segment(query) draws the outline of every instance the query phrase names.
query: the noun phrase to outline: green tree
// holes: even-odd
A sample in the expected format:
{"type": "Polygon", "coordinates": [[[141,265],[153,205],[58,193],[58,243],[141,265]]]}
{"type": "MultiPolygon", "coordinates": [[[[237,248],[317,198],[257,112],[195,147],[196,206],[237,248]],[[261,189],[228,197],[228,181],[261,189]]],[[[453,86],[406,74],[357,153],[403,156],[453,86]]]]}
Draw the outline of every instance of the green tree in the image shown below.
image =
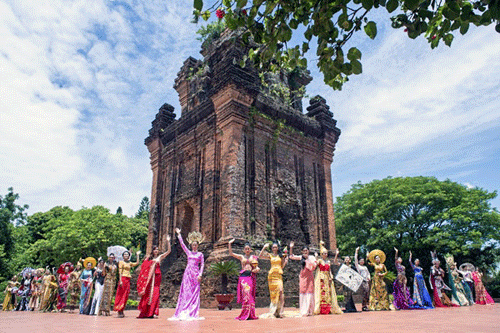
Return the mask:
{"type": "Polygon", "coordinates": [[[377,34],[377,23],[369,19],[371,13],[377,9],[384,9],[394,15],[391,19],[393,28],[404,28],[410,38],[414,39],[421,35],[425,36],[433,49],[442,41],[450,47],[457,29],[461,34],[466,34],[470,25],[486,26],[496,22],[496,31],[500,33],[500,0],[334,0],[222,0],[212,1],[194,0],[194,21],[198,22],[200,17],[207,21],[214,11],[219,20],[225,20],[227,27],[233,30],[240,28],[245,28],[244,40],[254,40],[257,44],[249,51],[249,58],[262,67],[277,71],[282,68],[294,69],[299,65],[307,67],[306,54],[314,42],[317,59],[317,66],[324,76],[324,83],[339,91],[350,75],[362,73],[361,52],[355,47],[347,48],[347,43],[356,33],[363,32],[373,40],[377,34]],[[293,36],[298,45],[291,45],[293,36]],[[203,8],[206,2],[211,3],[203,8]]]}
{"type": "Polygon", "coordinates": [[[21,206],[16,204],[16,200],[20,199],[18,194],[14,192],[11,186],[5,196],[0,196],[0,280],[3,278],[8,278],[11,273],[10,265],[10,261],[14,252],[14,248],[13,229],[15,225],[22,225],[26,218],[25,210],[28,209],[28,205],[21,206]]]}
{"type": "Polygon", "coordinates": [[[23,250],[19,249],[16,264],[16,269],[21,269],[24,265],[42,266],[49,265],[56,266],[65,261],[75,262],[81,257],[92,256],[96,257],[105,256],[107,247],[113,245],[122,245],[129,248],[133,246],[137,247],[139,242],[145,245],[147,236],[147,224],[142,220],[128,217],[122,214],[112,214],[107,208],[100,206],[95,206],[91,208],[83,208],[75,212],[67,207],[55,207],[44,213],[37,213],[28,218],[28,223],[24,226],[25,230],[20,229],[18,234],[33,237],[34,241],[28,244],[23,244],[28,247],[23,250]]]}
{"type": "Polygon", "coordinates": [[[388,258],[387,265],[393,269],[394,246],[398,248],[407,261],[409,251],[413,251],[413,258],[419,258],[425,268],[431,265],[429,250],[436,250],[440,256],[449,253],[454,254],[458,263],[469,261],[487,270],[491,273],[499,260],[500,214],[490,206],[489,200],[496,198],[496,193],[477,188],[470,189],[462,185],[449,180],[440,181],[433,177],[407,177],[403,178],[388,178],[381,180],[375,180],[367,184],[357,183],[345,194],[337,198],[335,206],[336,214],[337,240],[342,252],[353,253],[357,246],[362,246],[366,251],[378,248],[386,252],[388,258]]]}
{"type": "Polygon", "coordinates": [[[150,206],[149,198],[146,196],[141,200],[139,208],[136,214],[135,215],[136,218],[139,218],[149,220],[150,206]]]}

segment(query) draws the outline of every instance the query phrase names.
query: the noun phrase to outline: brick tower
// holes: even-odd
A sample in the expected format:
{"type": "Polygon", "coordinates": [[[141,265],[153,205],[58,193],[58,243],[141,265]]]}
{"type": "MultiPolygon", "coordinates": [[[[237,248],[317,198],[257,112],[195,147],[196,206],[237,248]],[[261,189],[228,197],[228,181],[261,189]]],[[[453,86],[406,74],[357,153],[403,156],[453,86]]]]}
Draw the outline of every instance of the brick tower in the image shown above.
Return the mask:
{"type": "MultiPolygon", "coordinates": [[[[247,51],[234,32],[225,32],[219,39],[202,49],[203,61],[189,57],[184,63],[173,86],[178,91],[182,116],[176,121],[173,107],[165,103],[159,110],[145,143],[150,153],[153,176],[150,223],[148,238],[148,253],[153,243],[164,247],[167,233],[173,235],[174,227],[180,227],[184,233],[194,230],[201,231],[215,248],[226,245],[229,238],[267,238],[292,239],[300,243],[317,245],[323,239],[331,250],[336,246],[331,173],[330,169],[334,151],[340,132],[324,99],[318,96],[312,99],[306,113],[302,113],[302,104],[300,100],[287,103],[269,93],[269,86],[263,87],[256,69],[250,66],[241,67],[239,61],[247,51]]],[[[311,79],[306,70],[294,75],[276,77],[283,84],[307,85],[311,79]]]]}
{"type": "Polygon", "coordinates": [[[178,74],[174,87],[178,93],[181,107],[181,118],[175,119],[174,108],[166,103],[160,108],[145,143],[151,155],[152,180],[151,209],[147,248],[148,253],[153,245],[159,245],[161,250],[165,250],[166,234],[173,235],[175,226],[181,228],[184,234],[194,230],[202,232],[210,246],[211,257],[226,250],[228,240],[234,237],[242,244],[244,239],[259,243],[263,239],[293,240],[299,244],[317,245],[322,239],[330,249],[336,248],[331,172],[333,154],[340,132],[324,99],[318,96],[312,99],[304,115],[300,98],[285,101],[269,92],[274,81],[284,86],[306,86],[312,79],[305,70],[289,74],[267,75],[268,85],[263,86],[257,70],[250,65],[241,68],[240,61],[248,51],[239,40],[237,33],[227,31],[216,40],[202,48],[203,61],[188,57],[178,74]]]}

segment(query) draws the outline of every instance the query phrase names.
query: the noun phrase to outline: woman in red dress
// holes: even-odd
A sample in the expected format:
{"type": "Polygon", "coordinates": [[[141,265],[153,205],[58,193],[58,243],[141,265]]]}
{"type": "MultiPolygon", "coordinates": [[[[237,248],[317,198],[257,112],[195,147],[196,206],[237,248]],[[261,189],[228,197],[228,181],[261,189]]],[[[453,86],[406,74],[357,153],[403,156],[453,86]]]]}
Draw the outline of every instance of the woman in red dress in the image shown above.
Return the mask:
{"type": "Polygon", "coordinates": [[[167,235],[167,251],[159,256],[159,250],[157,246],[153,247],[152,252],[149,256],[145,258],[141,266],[141,271],[137,283],[137,289],[138,293],[141,298],[138,308],[140,312],[138,318],[152,318],[159,315],[159,302],[161,278],[161,261],[171,252],[170,237],[171,236],[167,235]]]}
{"type": "Polygon", "coordinates": [[[130,255],[131,257],[129,250],[122,253],[123,261],[119,261],[118,266],[119,282],[115,298],[114,310],[118,312],[118,317],[123,319],[124,315],[124,311],[126,306],[130,291],[131,269],[139,264],[139,256],[141,252],[137,250],[137,259],[135,263],[130,262],[130,255]]]}
{"type": "Polygon", "coordinates": [[[65,311],[67,295],[69,283],[69,279],[70,273],[74,270],[74,266],[70,261],[65,263],[61,264],[57,271],[58,277],[58,282],[59,286],[57,300],[58,298],[57,308],[59,312],[65,311]]]}

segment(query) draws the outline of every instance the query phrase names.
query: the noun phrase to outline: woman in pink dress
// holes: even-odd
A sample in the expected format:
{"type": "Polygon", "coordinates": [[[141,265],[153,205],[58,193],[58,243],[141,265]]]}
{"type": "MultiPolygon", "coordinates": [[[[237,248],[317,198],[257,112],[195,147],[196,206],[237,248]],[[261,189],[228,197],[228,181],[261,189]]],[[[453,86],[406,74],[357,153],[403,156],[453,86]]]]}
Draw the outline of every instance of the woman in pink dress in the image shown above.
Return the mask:
{"type": "Polygon", "coordinates": [[[200,232],[193,232],[189,233],[187,240],[191,247],[191,252],[186,246],[182,238],[180,228],[175,229],[181,246],[187,257],[187,264],[182,281],[177,305],[175,315],[168,320],[203,320],[203,317],[199,317],[200,299],[200,284],[202,277],[204,262],[204,258],[203,253],[198,252],[198,245],[205,239],[200,232]]]}
{"type": "Polygon", "coordinates": [[[490,304],[494,304],[494,301],[485,288],[482,279],[483,274],[480,272],[479,268],[476,267],[476,271],[472,272],[472,277],[474,281],[474,285],[476,294],[476,304],[486,305],[490,304]]]}
{"type": "Polygon", "coordinates": [[[301,260],[301,270],[299,276],[299,296],[300,312],[301,316],[309,316],[314,315],[314,308],[315,304],[314,299],[314,272],[316,268],[317,263],[315,257],[309,254],[309,248],[306,246],[303,247],[301,256],[293,255],[294,242],[290,242],[290,260],[301,260]]]}
{"type": "Polygon", "coordinates": [[[258,266],[258,257],[254,255],[251,255],[252,250],[250,244],[245,244],[244,249],[244,255],[236,254],[232,252],[232,244],[236,239],[232,239],[228,244],[228,250],[230,255],[241,262],[242,268],[238,282],[237,297],[237,302],[242,304],[242,310],[240,314],[236,319],[241,320],[247,320],[258,319],[255,313],[256,283],[256,274],[261,270],[258,266]]]}

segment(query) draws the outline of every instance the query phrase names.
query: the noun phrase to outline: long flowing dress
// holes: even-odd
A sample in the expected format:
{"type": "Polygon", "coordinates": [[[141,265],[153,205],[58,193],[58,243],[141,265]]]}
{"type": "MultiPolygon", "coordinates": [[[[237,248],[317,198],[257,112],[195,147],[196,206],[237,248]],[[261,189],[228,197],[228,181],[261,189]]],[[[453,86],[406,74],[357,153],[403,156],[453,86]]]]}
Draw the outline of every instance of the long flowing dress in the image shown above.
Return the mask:
{"type": "Polygon", "coordinates": [[[140,312],[138,318],[152,318],[159,315],[159,310],[160,300],[159,302],[161,280],[162,276],[160,266],[160,257],[152,260],[146,259],[142,263],[139,277],[137,283],[137,289],[138,293],[144,293],[141,298],[138,308],[140,312]]]}
{"type": "Polygon", "coordinates": [[[403,310],[414,309],[414,303],[410,296],[410,292],[408,288],[406,283],[407,283],[405,267],[396,261],[395,266],[398,274],[396,278],[393,283],[393,293],[394,299],[393,304],[396,309],[403,310]]]}
{"type": "Polygon", "coordinates": [[[96,271],[97,275],[95,279],[95,289],[91,304],[90,315],[96,315],[99,313],[99,309],[101,301],[104,285],[105,274],[104,271],[98,268],[96,271]]]}
{"type": "Polygon", "coordinates": [[[445,274],[444,270],[439,267],[433,266],[431,268],[430,281],[430,285],[433,290],[433,301],[435,307],[447,307],[458,306],[453,304],[444,291],[445,290],[452,290],[445,283],[443,278],[445,274]]]}
{"type": "Polygon", "coordinates": [[[200,299],[200,283],[197,278],[202,276],[204,265],[204,258],[203,253],[190,251],[185,245],[181,235],[179,234],[178,236],[180,244],[187,257],[187,264],[182,281],[175,314],[168,320],[203,320],[203,317],[199,317],[200,299]]]}
{"type": "Polygon", "coordinates": [[[470,305],[472,305],[475,303],[475,299],[473,291],[475,288],[474,289],[474,284],[471,273],[473,272],[467,270],[463,271],[464,270],[458,270],[459,273],[462,274],[462,284],[464,289],[464,293],[470,305]]]}
{"type": "Polygon", "coordinates": [[[356,252],[355,257],[355,265],[356,269],[361,276],[363,277],[363,281],[360,287],[358,292],[360,292],[363,298],[362,301],[362,310],[364,311],[368,310],[369,301],[370,287],[370,283],[371,277],[368,268],[364,265],[360,265],[358,259],[358,255],[356,252]]]}
{"type": "Polygon", "coordinates": [[[375,272],[372,280],[370,293],[369,310],[373,311],[386,310],[393,310],[393,305],[390,303],[386,287],[386,283],[384,281],[384,276],[379,275],[382,273],[387,272],[386,266],[383,264],[371,264],[374,266],[375,272]]]}
{"type": "MultiPolygon", "coordinates": [[[[237,293],[237,302],[242,304],[242,310],[240,314],[236,319],[241,320],[247,320],[258,319],[255,313],[256,285],[256,274],[251,271],[241,270],[240,275],[238,282],[237,293]]],[[[246,262],[242,262],[243,267],[249,263],[252,267],[252,269],[258,268],[258,257],[253,255],[248,258],[244,258],[246,262]]]]}
{"type": "Polygon", "coordinates": [[[67,295],[68,293],[69,277],[70,273],[61,273],[63,274],[59,274],[59,283],[58,298],[57,309],[60,310],[64,309],[66,306],[67,295]]]}
{"type": "Polygon", "coordinates": [[[114,295],[114,291],[116,280],[116,275],[117,267],[115,263],[107,261],[105,265],[105,269],[106,275],[104,280],[103,291],[101,298],[101,302],[99,308],[98,315],[105,315],[109,316],[112,304],[112,296],[114,295]]]}
{"type": "Polygon", "coordinates": [[[39,307],[40,296],[41,290],[41,282],[42,280],[40,276],[36,276],[32,278],[31,289],[31,298],[29,304],[29,308],[33,311],[39,307]]]}
{"type": "Polygon", "coordinates": [[[18,311],[28,311],[30,310],[29,305],[29,297],[31,294],[31,278],[26,278],[22,280],[20,289],[18,291],[18,295],[22,297],[18,304],[15,310],[18,311]]]}
{"type": "Polygon", "coordinates": [[[266,319],[267,318],[279,318],[283,317],[284,307],[284,300],[283,283],[282,276],[283,272],[282,265],[282,259],[280,255],[274,255],[273,253],[269,253],[271,267],[268,273],[268,284],[270,295],[270,311],[267,313],[260,316],[260,318],[266,319]]]}
{"type": "Polygon", "coordinates": [[[68,289],[67,308],[71,311],[75,310],[75,309],[79,308],[80,296],[81,291],[81,287],[78,273],[73,272],[70,276],[69,285],[68,284],[68,289]]]}
{"type": "Polygon", "coordinates": [[[462,273],[463,277],[464,288],[465,288],[469,302],[472,304],[475,302],[475,286],[474,281],[472,275],[473,272],[468,270],[464,271],[459,270],[461,271],[458,272],[462,273]],[[467,284],[467,287],[465,287],[465,284],[467,284]]]}
{"type": "Polygon", "coordinates": [[[80,304],[79,310],[80,314],[84,314],[88,315],[90,313],[91,299],[92,292],[93,288],[93,270],[85,269],[80,276],[81,285],[80,304]]]}
{"type": "Polygon", "coordinates": [[[410,264],[414,272],[414,283],[413,298],[413,302],[420,308],[429,309],[433,309],[432,299],[427,289],[425,284],[425,280],[422,273],[422,268],[418,266],[415,266],[410,260],[410,264]]]}
{"type": "Polygon", "coordinates": [[[462,279],[457,269],[449,269],[448,272],[449,283],[452,291],[452,303],[456,305],[462,306],[466,306],[470,305],[469,301],[465,295],[465,291],[462,283],[462,279]]]}
{"type": "Polygon", "coordinates": [[[58,285],[56,281],[56,277],[50,274],[43,277],[43,290],[40,307],[40,311],[49,312],[56,309],[57,296],[58,292],[58,285]]]}
{"type": "Polygon", "coordinates": [[[476,300],[476,304],[486,305],[489,304],[494,304],[494,301],[485,288],[481,278],[482,274],[476,272],[472,272],[472,277],[474,281],[476,300]]]}
{"type": "Polygon", "coordinates": [[[314,256],[310,256],[306,259],[304,259],[304,263],[299,275],[299,296],[300,314],[303,316],[309,316],[314,314],[314,309],[315,305],[314,298],[314,272],[316,268],[316,261],[314,256]]]}
{"type": "Polygon", "coordinates": [[[15,309],[16,305],[16,294],[19,283],[20,282],[14,281],[9,281],[5,290],[5,296],[2,308],[2,311],[11,311],[15,309]]]}
{"type": "Polygon", "coordinates": [[[118,287],[115,298],[114,310],[120,312],[124,310],[126,306],[129,297],[130,289],[131,271],[132,267],[138,266],[138,262],[130,262],[120,261],[118,265],[118,269],[121,282],[118,287]]]}
{"type": "Polygon", "coordinates": [[[319,258],[316,270],[315,281],[314,280],[315,298],[314,296],[315,301],[314,314],[341,314],[343,313],[339,306],[337,301],[337,297],[333,280],[333,275],[330,268],[330,261],[325,261],[319,258]]]}

